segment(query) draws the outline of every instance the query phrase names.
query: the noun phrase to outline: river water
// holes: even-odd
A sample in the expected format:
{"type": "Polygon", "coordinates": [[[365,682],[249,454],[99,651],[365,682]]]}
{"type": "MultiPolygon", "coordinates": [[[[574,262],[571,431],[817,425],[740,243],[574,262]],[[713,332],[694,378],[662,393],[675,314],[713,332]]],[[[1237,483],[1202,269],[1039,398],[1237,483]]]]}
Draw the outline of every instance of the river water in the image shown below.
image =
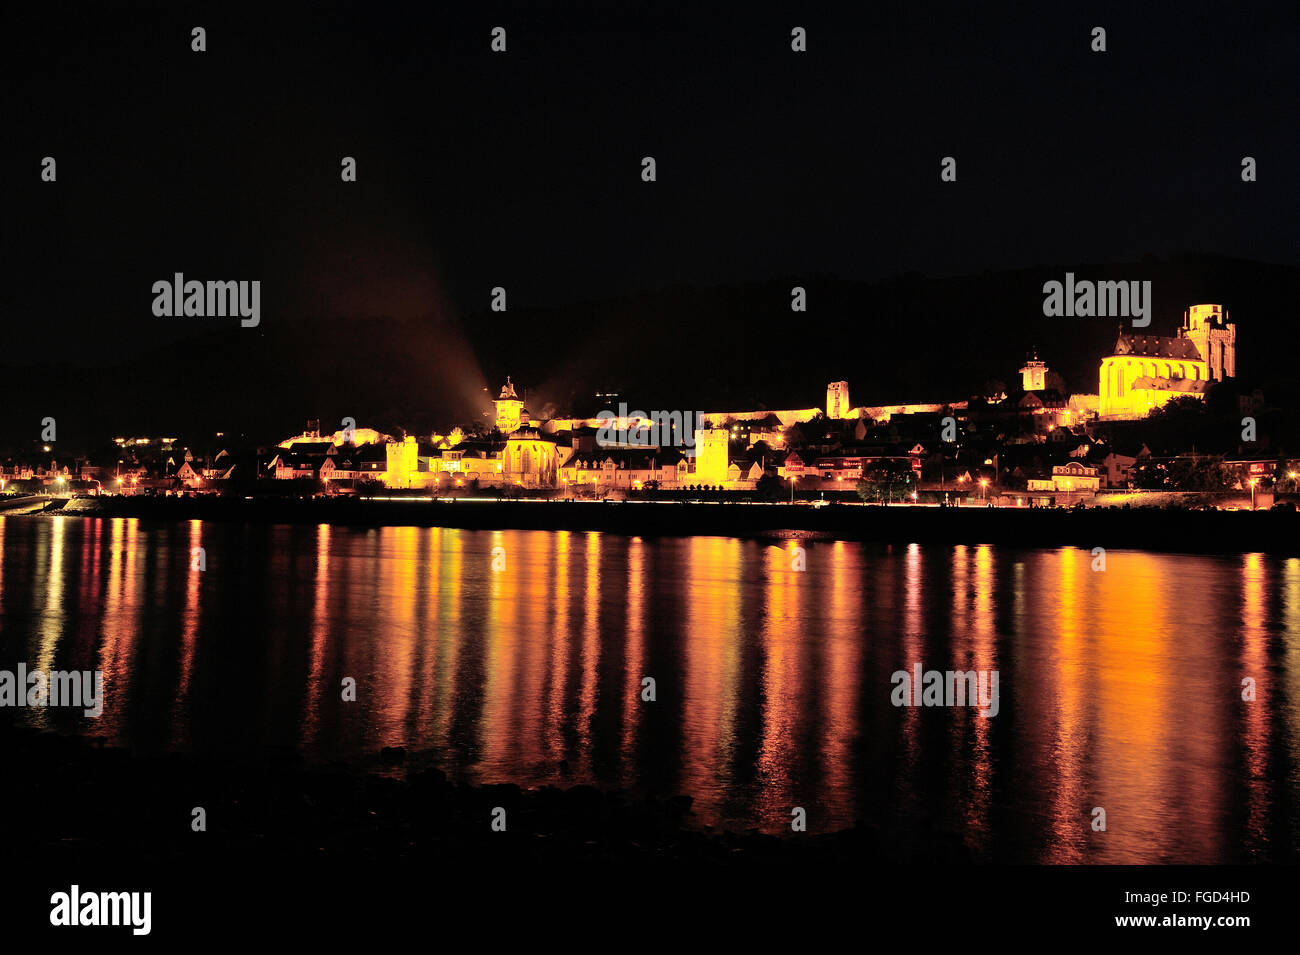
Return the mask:
{"type": "Polygon", "coordinates": [[[103,671],[106,703],[98,720],[65,708],[6,708],[0,717],[154,752],[174,750],[236,758],[292,746],[310,760],[371,767],[381,746],[398,746],[462,779],[525,785],[586,783],[692,797],[698,824],[788,833],[794,807],[803,807],[812,833],[867,823],[879,829],[952,833],[978,858],[1030,862],[1214,862],[1296,860],[1300,832],[1300,560],[1110,551],[1101,570],[1088,550],[619,537],[594,533],[180,523],[58,517],[0,518],[0,668],[103,671]],[[893,674],[915,668],[998,674],[997,712],[985,717],[973,706],[899,706],[893,674]]]}

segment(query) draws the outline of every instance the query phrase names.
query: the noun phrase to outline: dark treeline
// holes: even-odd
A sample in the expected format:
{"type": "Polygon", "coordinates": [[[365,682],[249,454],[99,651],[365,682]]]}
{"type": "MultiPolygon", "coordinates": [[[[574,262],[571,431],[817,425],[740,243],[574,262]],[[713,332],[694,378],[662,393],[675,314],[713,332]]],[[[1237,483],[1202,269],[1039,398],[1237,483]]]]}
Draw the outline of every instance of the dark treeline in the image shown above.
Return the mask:
{"type": "Polygon", "coordinates": [[[458,319],[432,314],[423,319],[283,320],[268,312],[258,329],[225,328],[161,346],[119,365],[86,368],[62,363],[59,355],[4,354],[5,414],[0,421],[0,445],[23,448],[38,436],[42,417],[57,419],[61,441],[101,443],[111,435],[167,433],[195,441],[216,430],[264,443],[298,432],[309,417],[333,431],[344,416],[389,433],[424,432],[482,420],[507,373],[519,385],[533,414],[594,414],[610,401],[594,394],[616,393],[634,409],[730,410],[821,406],[827,380],[848,380],[853,404],[960,400],[980,391],[989,380],[1017,381],[1017,369],[1033,346],[1071,392],[1096,393],[1099,359],[1113,347],[1121,323],[1111,318],[1045,318],[1042,284],[1071,270],[1081,277],[1152,281],[1153,319],[1145,334],[1175,335],[1184,309],[1195,302],[1224,302],[1238,328],[1238,387],[1248,389],[1295,379],[1286,342],[1292,341],[1300,268],[1187,255],[1120,265],[1059,265],[952,278],[927,278],[914,273],[868,284],[829,276],[794,276],[739,286],[665,288],[620,298],[537,309],[512,300],[506,313],[479,312],[458,319]],[[807,313],[791,312],[791,287],[807,289],[807,313]]]}

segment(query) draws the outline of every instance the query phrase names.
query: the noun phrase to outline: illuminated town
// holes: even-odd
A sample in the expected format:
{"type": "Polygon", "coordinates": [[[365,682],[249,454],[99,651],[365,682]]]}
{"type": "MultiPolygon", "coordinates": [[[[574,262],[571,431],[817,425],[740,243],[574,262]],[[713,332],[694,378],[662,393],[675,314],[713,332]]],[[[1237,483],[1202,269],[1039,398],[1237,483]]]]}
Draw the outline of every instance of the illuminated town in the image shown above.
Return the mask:
{"type": "Polygon", "coordinates": [[[736,949],[800,949],[901,935],[931,949],[1203,932],[1229,948],[1288,923],[1300,838],[1300,373],[1297,369],[1297,4],[1195,5],[497,3],[230,5],[71,3],[6,8],[4,289],[0,296],[0,741],[11,771],[0,800],[12,875],[0,911],[8,937],[53,951],[150,935],[176,951],[207,943],[291,949],[488,940],[498,949],[601,948],[722,936],[736,949]]]}
{"type": "MultiPolygon", "coordinates": [[[[509,378],[498,391],[491,426],[450,428],[446,433],[392,435],[350,422],[330,433],[314,419],[303,432],[256,451],[225,444],[220,433],[201,450],[175,438],[117,437],[115,462],[60,458],[48,444],[24,460],[6,461],[1,479],[10,494],[215,494],[253,472],[260,487],[281,486],[296,493],[374,495],[382,491],[434,495],[501,494],[582,499],[622,499],[630,495],[708,492],[796,500],[850,495],[886,503],[973,503],[1020,507],[1086,505],[1119,491],[1200,490],[1251,492],[1251,508],[1270,505],[1274,490],[1294,491],[1299,460],[1266,455],[1257,442],[1243,441],[1234,452],[1217,457],[1218,482],[1180,486],[1168,477],[1171,458],[1203,463],[1194,447],[1156,456],[1141,440],[1124,440],[1122,426],[1156,415],[1173,400],[1203,402],[1209,389],[1236,376],[1236,328],[1222,304],[1196,304],[1186,309],[1176,336],[1119,334],[1111,354],[1100,359],[1097,393],[1066,392],[1060,378],[1034,350],[1019,368],[1020,387],[957,400],[877,406],[853,406],[849,381],[827,383],[824,406],[777,410],[671,411],[610,410],[590,419],[533,415],[509,378]],[[1140,480],[1142,468],[1159,468],[1158,483],[1140,480]]],[[[1236,404],[1248,416],[1261,399],[1243,394],[1236,404]]]]}

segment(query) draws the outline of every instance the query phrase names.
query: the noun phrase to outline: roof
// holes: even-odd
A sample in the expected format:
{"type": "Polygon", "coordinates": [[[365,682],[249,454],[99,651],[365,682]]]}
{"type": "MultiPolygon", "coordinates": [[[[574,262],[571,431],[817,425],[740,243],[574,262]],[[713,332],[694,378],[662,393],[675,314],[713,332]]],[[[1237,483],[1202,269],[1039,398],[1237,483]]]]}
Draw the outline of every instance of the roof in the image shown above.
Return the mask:
{"type": "Polygon", "coordinates": [[[335,446],[332,441],[322,441],[320,442],[304,442],[296,443],[291,450],[293,454],[300,455],[317,456],[321,456],[332,453],[335,446]]]}
{"type": "Polygon", "coordinates": [[[488,437],[471,437],[464,440],[452,448],[443,450],[460,451],[464,457],[486,457],[502,452],[506,446],[508,440],[488,437]]]}
{"type": "Polygon", "coordinates": [[[1147,376],[1136,378],[1131,387],[1135,390],[1139,389],[1174,392],[1182,394],[1189,394],[1200,395],[1204,394],[1209,382],[1204,380],[1196,380],[1184,378],[1154,378],[1147,376]]]}
{"type": "Polygon", "coordinates": [[[602,468],[607,462],[612,461],[617,468],[642,470],[657,469],[667,466],[675,466],[681,453],[663,453],[656,449],[647,450],[636,448],[612,447],[610,448],[599,448],[589,454],[581,453],[575,455],[564,465],[563,470],[594,470],[602,468]]]}
{"type": "Polygon", "coordinates": [[[558,443],[558,439],[552,435],[542,433],[536,428],[529,426],[518,428],[507,437],[507,443],[514,441],[542,441],[552,443],[558,443]]]}
{"type": "Polygon", "coordinates": [[[1195,345],[1190,339],[1158,336],[1132,335],[1121,333],[1117,341],[1114,352],[1115,355],[1132,355],[1190,360],[1202,360],[1195,345]]]}
{"type": "Polygon", "coordinates": [[[1032,407],[1061,407],[1067,404],[1068,398],[1055,388],[1047,388],[1028,391],[1022,388],[1017,388],[1010,391],[1005,399],[996,403],[995,407],[1001,410],[1032,407]]]}

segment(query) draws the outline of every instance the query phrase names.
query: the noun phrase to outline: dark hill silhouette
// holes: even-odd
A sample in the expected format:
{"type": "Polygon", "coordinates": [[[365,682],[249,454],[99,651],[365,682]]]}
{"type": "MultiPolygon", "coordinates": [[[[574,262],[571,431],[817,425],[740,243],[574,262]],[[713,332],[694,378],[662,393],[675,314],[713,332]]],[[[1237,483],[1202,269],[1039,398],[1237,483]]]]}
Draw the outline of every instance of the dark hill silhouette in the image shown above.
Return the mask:
{"type": "Polygon", "coordinates": [[[0,444],[25,445],[38,434],[42,417],[56,417],[63,442],[98,442],[117,434],[174,433],[190,438],[216,429],[266,442],[298,431],[309,417],[331,430],[348,414],[363,426],[421,431],[481,420],[507,373],[526,393],[530,411],[593,414],[604,404],[593,393],[615,391],[638,410],[812,407],[823,404],[827,380],[849,380],[853,404],[957,400],[979,391],[990,378],[1015,385],[1018,368],[1032,346],[1072,391],[1095,392],[1098,362],[1114,343],[1121,322],[1105,318],[1047,318],[1042,315],[1042,283],[1073,271],[1079,279],[1152,281],[1153,319],[1147,334],[1174,335],[1184,308],[1195,302],[1223,302],[1238,326],[1238,372],[1245,385],[1296,377],[1292,362],[1299,267],[1187,254],[1173,259],[1109,265],[1060,265],[946,278],[908,274],[869,284],[825,275],[781,278],[738,286],[665,288],[616,299],[472,314],[459,321],[438,318],[279,322],[267,315],[259,329],[226,328],[162,346],[120,366],[87,369],[50,362],[20,366],[11,353],[1,372],[6,413],[0,420],[0,444]],[[798,284],[808,289],[808,312],[790,312],[790,288],[798,284]]]}

